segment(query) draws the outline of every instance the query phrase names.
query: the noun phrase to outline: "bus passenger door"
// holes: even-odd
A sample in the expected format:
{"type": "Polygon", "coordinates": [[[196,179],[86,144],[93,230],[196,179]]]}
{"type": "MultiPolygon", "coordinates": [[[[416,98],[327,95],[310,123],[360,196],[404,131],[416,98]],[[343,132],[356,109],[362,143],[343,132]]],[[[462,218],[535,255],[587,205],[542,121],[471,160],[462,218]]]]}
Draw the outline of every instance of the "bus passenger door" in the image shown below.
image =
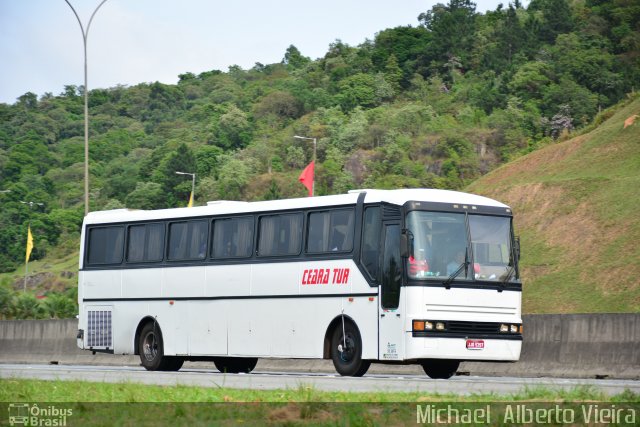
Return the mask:
{"type": "Polygon", "coordinates": [[[399,307],[402,277],[402,260],[400,252],[400,224],[395,222],[390,223],[384,222],[383,227],[383,248],[380,273],[379,300],[379,347],[378,356],[380,360],[402,360],[404,356],[404,349],[403,316],[399,307]]]}

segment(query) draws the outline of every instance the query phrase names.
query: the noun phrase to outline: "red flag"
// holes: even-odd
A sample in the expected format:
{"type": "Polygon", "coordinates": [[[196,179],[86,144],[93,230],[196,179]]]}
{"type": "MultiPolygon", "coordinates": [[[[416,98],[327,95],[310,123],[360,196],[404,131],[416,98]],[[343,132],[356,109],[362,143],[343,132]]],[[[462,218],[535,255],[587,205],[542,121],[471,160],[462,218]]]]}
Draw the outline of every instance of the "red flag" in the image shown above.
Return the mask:
{"type": "Polygon", "coordinates": [[[304,169],[299,177],[299,181],[307,188],[309,192],[309,196],[313,196],[314,172],[314,163],[313,161],[304,169]]]}

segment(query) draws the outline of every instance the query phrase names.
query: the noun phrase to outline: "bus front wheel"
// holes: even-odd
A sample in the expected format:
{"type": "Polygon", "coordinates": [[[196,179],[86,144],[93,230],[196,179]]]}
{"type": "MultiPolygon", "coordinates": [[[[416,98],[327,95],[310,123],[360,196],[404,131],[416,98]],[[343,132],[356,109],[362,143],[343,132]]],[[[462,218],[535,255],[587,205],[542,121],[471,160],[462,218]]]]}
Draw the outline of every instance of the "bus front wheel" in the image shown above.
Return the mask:
{"type": "Polygon", "coordinates": [[[367,360],[362,360],[362,342],[359,330],[352,322],[344,322],[337,325],[332,334],[330,354],[335,368],[338,373],[343,376],[350,376],[359,377],[364,375],[367,371],[371,362],[367,360]]]}
{"type": "Polygon", "coordinates": [[[184,358],[165,356],[162,335],[159,326],[153,322],[148,322],[142,329],[139,339],[139,352],[142,366],[147,370],[152,371],[178,371],[184,363],[184,358]]]}
{"type": "Polygon", "coordinates": [[[223,357],[215,357],[214,360],[214,364],[219,371],[223,373],[250,373],[254,369],[258,362],[258,358],[245,358],[223,357]]]}
{"type": "Polygon", "coordinates": [[[436,359],[426,359],[421,361],[422,368],[428,376],[433,379],[448,379],[455,375],[460,364],[460,362],[456,360],[436,359]]]}

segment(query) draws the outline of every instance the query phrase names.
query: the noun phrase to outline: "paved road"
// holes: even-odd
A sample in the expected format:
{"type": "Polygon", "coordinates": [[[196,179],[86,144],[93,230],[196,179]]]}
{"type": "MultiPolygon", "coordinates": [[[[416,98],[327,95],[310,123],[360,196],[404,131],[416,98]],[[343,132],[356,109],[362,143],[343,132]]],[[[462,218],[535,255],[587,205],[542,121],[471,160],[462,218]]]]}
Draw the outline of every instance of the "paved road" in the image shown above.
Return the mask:
{"type": "Polygon", "coordinates": [[[335,374],[255,371],[250,374],[221,374],[217,370],[185,368],[178,372],[149,372],[138,366],[39,365],[0,364],[0,378],[28,378],[48,380],[79,380],[97,382],[127,382],[162,385],[189,385],[205,387],[221,387],[255,389],[296,389],[302,386],[311,386],[317,390],[365,392],[376,391],[412,391],[430,393],[452,393],[460,395],[487,393],[509,394],[520,392],[526,388],[539,387],[568,390],[583,385],[591,386],[607,394],[618,394],[627,389],[640,394],[640,381],[622,380],[491,377],[457,376],[448,380],[433,380],[421,375],[399,375],[370,374],[360,378],[341,377],[335,374]]]}

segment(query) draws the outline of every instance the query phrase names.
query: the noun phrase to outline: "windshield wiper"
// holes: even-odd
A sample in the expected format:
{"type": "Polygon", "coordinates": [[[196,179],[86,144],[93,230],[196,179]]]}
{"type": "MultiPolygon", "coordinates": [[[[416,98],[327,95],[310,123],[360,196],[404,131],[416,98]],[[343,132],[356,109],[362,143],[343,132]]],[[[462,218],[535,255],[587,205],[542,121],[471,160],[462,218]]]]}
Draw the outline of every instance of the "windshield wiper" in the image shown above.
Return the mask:
{"type": "Polygon", "coordinates": [[[507,284],[515,272],[515,265],[511,265],[507,271],[505,277],[501,280],[501,284],[499,290],[499,292],[501,292],[505,289],[507,284]]]}
{"type": "Polygon", "coordinates": [[[443,283],[446,289],[450,289],[452,281],[464,270],[465,270],[465,277],[467,273],[467,268],[470,263],[468,259],[468,251],[465,251],[465,260],[443,283]]]}

